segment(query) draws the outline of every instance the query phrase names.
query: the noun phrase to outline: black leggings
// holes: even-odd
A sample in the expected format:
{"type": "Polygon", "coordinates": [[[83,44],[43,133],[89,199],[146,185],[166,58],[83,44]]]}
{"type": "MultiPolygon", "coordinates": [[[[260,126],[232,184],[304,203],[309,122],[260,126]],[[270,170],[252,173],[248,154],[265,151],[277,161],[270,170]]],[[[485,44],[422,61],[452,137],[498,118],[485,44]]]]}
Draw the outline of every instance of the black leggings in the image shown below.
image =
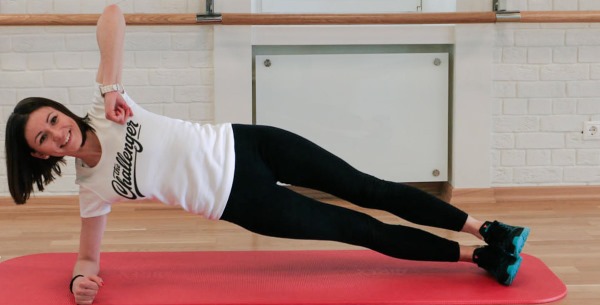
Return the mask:
{"type": "Polygon", "coordinates": [[[459,261],[459,246],[456,242],[442,238],[422,230],[405,226],[386,224],[368,215],[349,209],[325,203],[306,197],[276,183],[280,182],[323,191],[362,207],[385,210],[409,221],[418,224],[460,231],[468,218],[466,213],[439,199],[415,188],[403,184],[384,181],[360,172],[339,158],[300,136],[274,127],[247,125],[233,125],[236,160],[233,186],[222,219],[239,225],[255,233],[282,238],[325,240],[337,241],[365,247],[396,258],[415,260],[442,261],[459,261]]]}

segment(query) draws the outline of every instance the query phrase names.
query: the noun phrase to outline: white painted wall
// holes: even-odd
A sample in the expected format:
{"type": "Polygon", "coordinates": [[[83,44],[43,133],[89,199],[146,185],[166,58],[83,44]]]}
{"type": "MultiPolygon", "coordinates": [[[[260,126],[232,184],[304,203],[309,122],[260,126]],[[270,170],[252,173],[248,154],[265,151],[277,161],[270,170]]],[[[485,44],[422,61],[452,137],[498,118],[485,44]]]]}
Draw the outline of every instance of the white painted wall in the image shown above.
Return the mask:
{"type": "MultiPolygon", "coordinates": [[[[252,122],[252,113],[249,109],[252,103],[251,73],[239,73],[251,68],[252,57],[250,52],[252,46],[341,45],[446,44],[460,43],[456,48],[454,59],[453,119],[451,129],[455,131],[452,135],[451,166],[451,177],[449,181],[457,188],[485,188],[490,186],[490,154],[491,122],[490,107],[492,103],[490,78],[492,62],[493,42],[495,35],[494,27],[488,24],[475,26],[461,25],[380,25],[358,26],[275,26],[229,27],[219,26],[215,28],[215,112],[217,121],[229,121],[252,122]],[[487,115],[472,115],[483,113],[487,115]]],[[[238,0],[222,7],[221,12],[242,12],[251,13],[255,6],[239,4],[254,2],[251,0],[238,0]]],[[[461,7],[465,7],[466,2],[461,2],[461,7]]]]}
{"type": "MultiPolygon", "coordinates": [[[[478,119],[472,122],[461,121],[453,137],[453,171],[462,175],[452,178],[454,182],[466,178],[468,183],[458,183],[457,187],[478,187],[532,185],[575,185],[600,184],[600,142],[583,141],[580,132],[583,121],[600,118],[600,24],[497,24],[485,28],[478,25],[464,25],[456,28],[450,36],[458,43],[457,50],[465,55],[456,64],[454,78],[476,82],[465,90],[454,92],[456,115],[478,119]],[[490,72],[477,79],[469,75],[469,69],[481,65],[490,72]],[[477,185],[467,180],[473,175],[488,177],[477,185]],[[489,54],[480,52],[488,39],[492,41],[489,54]],[[478,47],[471,45],[476,40],[478,47]]],[[[202,122],[214,122],[226,117],[241,122],[247,121],[250,105],[245,105],[240,109],[223,100],[227,97],[243,100],[252,84],[240,82],[239,75],[251,73],[251,65],[243,65],[233,74],[227,75],[227,71],[213,70],[214,66],[230,65],[240,56],[249,56],[251,50],[247,42],[268,38],[246,27],[200,26],[130,27],[127,32],[124,81],[134,97],[148,109],[171,116],[202,122]],[[240,85],[235,93],[225,94],[214,80],[223,76],[240,85]],[[228,47],[224,53],[213,54],[215,44],[228,47]]],[[[63,101],[80,114],[84,113],[98,60],[93,27],[0,27],[0,125],[4,126],[7,117],[18,100],[26,96],[41,95],[63,101]]],[[[193,0],[127,0],[119,1],[85,0],[0,0],[0,13],[99,13],[106,4],[118,2],[126,13],[194,13],[203,11],[204,2],[193,0]]],[[[600,10],[600,0],[506,0],[508,9],[535,10],[600,10]]],[[[75,192],[73,169],[69,168],[61,179],[49,187],[49,193],[62,194],[75,192]]],[[[217,12],[250,12],[250,0],[221,0],[216,3],[217,12]]],[[[486,9],[490,1],[457,0],[457,9],[463,11],[486,9]]],[[[3,152],[0,167],[0,195],[8,196],[3,152]]],[[[406,38],[415,42],[417,37],[397,35],[390,39],[406,38]]],[[[0,141],[4,140],[4,128],[0,128],[0,141]]]]}

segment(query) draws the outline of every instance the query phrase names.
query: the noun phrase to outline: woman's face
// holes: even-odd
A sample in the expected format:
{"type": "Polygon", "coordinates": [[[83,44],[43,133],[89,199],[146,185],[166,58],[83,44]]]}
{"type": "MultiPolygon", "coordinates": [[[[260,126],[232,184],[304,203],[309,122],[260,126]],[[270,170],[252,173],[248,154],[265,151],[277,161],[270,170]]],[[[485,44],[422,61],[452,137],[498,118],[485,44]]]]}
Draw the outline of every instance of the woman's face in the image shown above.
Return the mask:
{"type": "Polygon", "coordinates": [[[57,157],[68,156],[75,156],[81,147],[82,143],[82,136],[78,125],[72,118],[57,110],[51,107],[41,107],[31,113],[25,126],[25,135],[26,141],[33,151],[32,156],[43,159],[47,159],[51,156],[57,157]]]}

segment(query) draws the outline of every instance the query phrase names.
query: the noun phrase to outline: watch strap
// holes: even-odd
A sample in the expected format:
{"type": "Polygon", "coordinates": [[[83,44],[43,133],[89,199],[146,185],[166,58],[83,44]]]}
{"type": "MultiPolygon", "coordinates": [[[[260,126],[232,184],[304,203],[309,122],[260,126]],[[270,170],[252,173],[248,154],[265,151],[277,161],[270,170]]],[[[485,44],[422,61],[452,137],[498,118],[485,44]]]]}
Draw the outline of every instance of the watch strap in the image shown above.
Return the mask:
{"type": "Polygon", "coordinates": [[[100,85],[100,91],[102,96],[103,96],[107,93],[117,91],[123,93],[124,91],[124,89],[122,85],[120,84],[111,84],[107,85],[100,85]]]}

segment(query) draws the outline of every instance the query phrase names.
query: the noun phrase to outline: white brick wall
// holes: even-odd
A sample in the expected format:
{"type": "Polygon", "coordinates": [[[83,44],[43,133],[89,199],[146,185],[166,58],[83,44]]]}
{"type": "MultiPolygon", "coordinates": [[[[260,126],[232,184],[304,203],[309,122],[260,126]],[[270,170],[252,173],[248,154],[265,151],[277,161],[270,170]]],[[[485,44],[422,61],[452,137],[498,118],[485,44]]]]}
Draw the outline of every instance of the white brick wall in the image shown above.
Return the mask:
{"type": "MultiPolygon", "coordinates": [[[[493,79],[494,96],[499,104],[493,114],[492,179],[493,186],[538,185],[571,185],[600,184],[600,141],[583,140],[581,132],[584,120],[600,120],[600,31],[597,24],[498,24],[497,28],[496,51],[493,79]]],[[[526,10],[585,10],[600,9],[600,0],[520,0],[507,3],[509,9],[526,10]]]]}
{"type": "MultiPolygon", "coordinates": [[[[151,111],[186,120],[208,123],[213,121],[213,99],[212,26],[139,26],[127,28],[123,80],[127,90],[136,101],[151,111]]],[[[91,26],[65,26],[61,27],[0,27],[0,126],[0,135],[3,148],[6,119],[19,99],[31,96],[43,96],[63,102],[77,114],[84,115],[89,104],[99,58],[95,35],[95,28],[91,26]]],[[[205,2],[193,0],[138,0],[120,1],[86,0],[0,0],[0,14],[17,13],[100,13],[107,4],[119,2],[125,13],[197,13],[203,10],[205,2]]],[[[68,165],[63,171],[63,177],[49,185],[45,194],[73,194],[77,192],[72,158],[68,158],[68,165]]],[[[0,196],[9,196],[7,184],[4,152],[2,148],[0,168],[0,196]]]]}

